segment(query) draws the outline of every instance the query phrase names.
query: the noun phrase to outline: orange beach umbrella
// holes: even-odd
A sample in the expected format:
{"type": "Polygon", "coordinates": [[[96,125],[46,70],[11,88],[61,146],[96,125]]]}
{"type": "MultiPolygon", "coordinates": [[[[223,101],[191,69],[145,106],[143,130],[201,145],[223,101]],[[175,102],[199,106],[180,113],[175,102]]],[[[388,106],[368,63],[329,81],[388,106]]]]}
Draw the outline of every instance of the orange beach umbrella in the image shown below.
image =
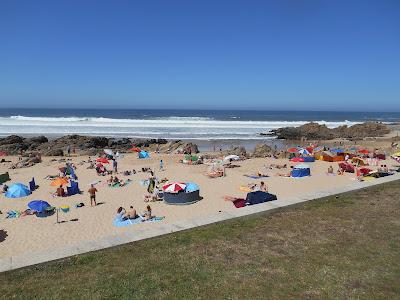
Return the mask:
{"type": "Polygon", "coordinates": [[[58,186],[67,185],[69,181],[68,180],[67,178],[60,178],[60,177],[52,181],[50,185],[53,186],[58,186]]]}

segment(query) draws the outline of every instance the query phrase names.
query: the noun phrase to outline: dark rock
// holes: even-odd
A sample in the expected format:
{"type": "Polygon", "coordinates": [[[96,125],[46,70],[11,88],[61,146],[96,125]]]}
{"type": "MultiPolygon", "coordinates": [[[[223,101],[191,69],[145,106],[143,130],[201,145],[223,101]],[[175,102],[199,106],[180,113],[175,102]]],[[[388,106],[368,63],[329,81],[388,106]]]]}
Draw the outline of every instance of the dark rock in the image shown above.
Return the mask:
{"type": "Polygon", "coordinates": [[[390,130],[385,124],[376,122],[365,122],[367,123],[357,124],[349,127],[345,125],[330,129],[325,125],[320,125],[316,123],[308,123],[298,127],[285,127],[274,130],[271,132],[280,139],[295,140],[299,140],[304,138],[314,140],[319,139],[324,140],[328,140],[336,138],[361,139],[368,137],[380,137],[390,132],[390,130]]]}
{"type": "Polygon", "coordinates": [[[4,138],[2,138],[0,140],[0,145],[20,144],[22,144],[24,140],[25,139],[21,137],[16,135],[12,135],[4,138]]]}
{"type": "Polygon", "coordinates": [[[272,150],[273,151],[271,147],[265,144],[257,144],[253,152],[252,157],[254,157],[261,158],[266,157],[271,154],[272,150]]]}
{"type": "Polygon", "coordinates": [[[44,155],[47,156],[63,156],[64,154],[63,150],[61,149],[51,149],[46,152],[44,152],[44,155]]]}

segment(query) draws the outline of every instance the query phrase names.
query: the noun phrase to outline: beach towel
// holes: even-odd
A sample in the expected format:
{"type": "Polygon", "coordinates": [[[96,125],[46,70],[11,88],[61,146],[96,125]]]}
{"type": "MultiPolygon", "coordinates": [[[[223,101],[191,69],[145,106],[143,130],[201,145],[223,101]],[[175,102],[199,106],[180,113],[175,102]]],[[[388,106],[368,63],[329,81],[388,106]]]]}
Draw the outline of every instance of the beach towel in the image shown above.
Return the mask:
{"type": "Polygon", "coordinates": [[[163,220],[166,217],[154,217],[148,220],[143,221],[143,217],[139,217],[135,219],[129,219],[125,220],[115,219],[113,221],[114,226],[119,227],[126,227],[131,225],[144,223],[151,222],[155,222],[163,220]]]}
{"type": "Polygon", "coordinates": [[[232,202],[236,208],[240,208],[246,206],[246,203],[245,199],[238,199],[232,202]]]}
{"type": "Polygon", "coordinates": [[[112,187],[124,187],[130,184],[132,181],[133,180],[129,179],[127,180],[126,180],[125,184],[121,186],[120,183],[116,183],[116,184],[109,186],[112,187]]]}
{"type": "Polygon", "coordinates": [[[261,176],[251,175],[243,175],[243,176],[253,179],[257,179],[266,178],[270,176],[264,176],[266,175],[261,176]]]}
{"type": "Polygon", "coordinates": [[[239,189],[241,191],[246,192],[250,192],[253,190],[247,186],[240,186],[239,189]]]}

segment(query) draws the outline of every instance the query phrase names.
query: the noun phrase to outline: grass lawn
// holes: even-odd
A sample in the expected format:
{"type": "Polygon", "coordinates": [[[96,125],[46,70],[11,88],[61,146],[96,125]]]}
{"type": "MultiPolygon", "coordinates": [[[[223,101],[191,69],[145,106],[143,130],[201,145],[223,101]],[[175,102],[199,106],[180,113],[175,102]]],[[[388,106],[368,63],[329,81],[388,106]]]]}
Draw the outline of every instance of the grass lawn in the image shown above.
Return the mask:
{"type": "Polygon", "coordinates": [[[400,182],[398,181],[359,191],[322,199],[277,211],[250,216],[126,245],[0,274],[0,298],[50,298],[108,298],[127,299],[140,298],[161,299],[191,299],[195,298],[210,299],[230,298],[235,299],[297,299],[301,298],[316,299],[400,299],[400,182]]]}

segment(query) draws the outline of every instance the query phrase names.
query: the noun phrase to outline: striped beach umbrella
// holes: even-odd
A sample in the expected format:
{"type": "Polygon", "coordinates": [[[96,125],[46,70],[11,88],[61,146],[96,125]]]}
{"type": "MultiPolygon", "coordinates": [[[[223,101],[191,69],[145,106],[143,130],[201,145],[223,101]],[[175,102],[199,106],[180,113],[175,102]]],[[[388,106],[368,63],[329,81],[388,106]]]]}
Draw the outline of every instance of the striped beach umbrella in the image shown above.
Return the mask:
{"type": "Polygon", "coordinates": [[[185,183],[177,182],[170,182],[172,183],[168,183],[163,186],[163,189],[165,192],[176,193],[180,191],[185,189],[186,188],[186,184],[185,183]]]}

